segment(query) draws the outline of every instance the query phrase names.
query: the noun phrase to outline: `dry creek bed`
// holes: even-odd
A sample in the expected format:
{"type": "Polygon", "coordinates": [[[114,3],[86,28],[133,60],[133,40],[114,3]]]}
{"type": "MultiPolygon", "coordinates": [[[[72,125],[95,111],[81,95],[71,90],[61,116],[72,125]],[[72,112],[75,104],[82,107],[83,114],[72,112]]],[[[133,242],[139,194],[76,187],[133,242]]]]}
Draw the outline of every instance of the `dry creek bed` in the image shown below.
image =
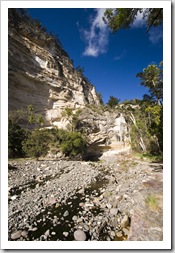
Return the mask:
{"type": "Polygon", "coordinates": [[[8,188],[9,194],[8,199],[9,203],[8,214],[9,218],[8,223],[9,240],[16,240],[20,241],[29,240],[45,241],[86,240],[107,241],[138,240],[161,240],[162,236],[162,202],[161,187],[157,188],[150,188],[146,182],[154,184],[155,176],[162,183],[162,167],[158,164],[150,164],[145,162],[135,161],[128,155],[111,157],[105,161],[93,162],[69,161],[9,161],[9,171],[8,188]],[[145,200],[151,189],[156,195],[158,200],[158,209],[153,210],[148,207],[145,200]],[[143,228],[144,213],[147,208],[154,221],[157,216],[157,224],[153,227],[145,225],[146,229],[142,232],[138,230],[143,228]],[[138,210],[142,216],[136,218],[138,210]],[[141,217],[141,228],[138,227],[141,217]],[[154,191],[159,189],[159,193],[154,191]],[[153,229],[158,227],[158,231],[153,229]]]}

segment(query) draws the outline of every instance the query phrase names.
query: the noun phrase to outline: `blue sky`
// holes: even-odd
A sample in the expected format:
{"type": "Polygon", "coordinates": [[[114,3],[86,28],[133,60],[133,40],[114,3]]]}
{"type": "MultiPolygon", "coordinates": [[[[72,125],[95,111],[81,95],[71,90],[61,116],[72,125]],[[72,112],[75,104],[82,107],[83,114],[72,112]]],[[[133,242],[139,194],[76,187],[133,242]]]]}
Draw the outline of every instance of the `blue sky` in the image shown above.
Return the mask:
{"type": "Polygon", "coordinates": [[[32,17],[39,19],[43,26],[47,27],[47,31],[58,35],[63,46],[63,47],[73,61],[75,67],[80,66],[84,68],[84,74],[91,82],[95,87],[97,91],[101,93],[104,103],[108,102],[110,95],[118,98],[122,101],[126,99],[133,99],[135,98],[142,99],[143,94],[147,93],[147,89],[145,87],[141,86],[138,78],[136,78],[136,74],[141,71],[150,64],[159,64],[159,62],[163,60],[163,40],[162,29],[161,27],[153,28],[146,34],[146,27],[141,15],[138,16],[135,22],[129,30],[120,30],[119,32],[112,34],[102,20],[104,9],[80,8],[68,8],[63,9],[59,8],[34,8],[28,10],[32,17]]]}

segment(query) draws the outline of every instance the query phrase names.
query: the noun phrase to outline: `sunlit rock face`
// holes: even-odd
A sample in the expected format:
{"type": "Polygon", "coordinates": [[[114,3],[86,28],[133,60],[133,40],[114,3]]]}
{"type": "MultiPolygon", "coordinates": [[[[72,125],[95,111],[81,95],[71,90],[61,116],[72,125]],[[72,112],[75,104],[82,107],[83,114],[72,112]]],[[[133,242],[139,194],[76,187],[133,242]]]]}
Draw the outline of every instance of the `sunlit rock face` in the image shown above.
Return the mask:
{"type": "Polygon", "coordinates": [[[130,149],[130,140],[128,127],[123,114],[116,111],[101,110],[97,113],[91,107],[98,109],[100,102],[94,87],[83,75],[73,67],[73,64],[68,55],[63,49],[59,41],[38,29],[29,22],[24,22],[12,10],[9,14],[9,43],[8,47],[9,53],[8,61],[9,69],[8,95],[9,111],[18,109],[25,108],[29,105],[33,105],[36,112],[42,114],[44,121],[44,126],[47,127],[57,126],[59,128],[66,128],[69,121],[62,114],[63,110],[68,107],[73,108],[75,113],[77,108],[83,110],[79,116],[80,130],[85,129],[89,153],[104,153],[116,151],[121,151],[130,149]]]}
{"type": "Polygon", "coordinates": [[[127,152],[131,150],[131,143],[129,131],[129,127],[126,121],[123,113],[116,112],[118,110],[110,111],[103,111],[96,112],[86,107],[83,110],[79,117],[81,121],[81,128],[85,127],[84,128],[85,133],[86,132],[88,144],[88,152],[90,156],[95,154],[100,155],[105,154],[103,155],[117,154],[120,152],[127,152]]]}
{"type": "Polygon", "coordinates": [[[45,117],[45,125],[60,124],[62,111],[64,107],[81,108],[88,104],[92,104],[96,106],[100,103],[93,85],[89,83],[87,79],[79,72],[75,69],[68,55],[54,38],[50,37],[38,30],[20,20],[18,26],[16,24],[17,17],[10,11],[9,18],[9,56],[8,60],[9,70],[8,96],[9,100],[9,110],[24,108],[30,104],[34,106],[37,113],[40,113],[45,117]]]}

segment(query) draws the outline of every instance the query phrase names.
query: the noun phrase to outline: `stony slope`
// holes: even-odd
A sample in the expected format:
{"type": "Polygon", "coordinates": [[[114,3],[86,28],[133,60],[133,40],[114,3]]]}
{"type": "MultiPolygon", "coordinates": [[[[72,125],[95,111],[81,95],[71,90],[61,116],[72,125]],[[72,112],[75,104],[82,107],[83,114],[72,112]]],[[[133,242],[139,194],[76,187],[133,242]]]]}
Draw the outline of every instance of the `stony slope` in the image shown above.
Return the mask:
{"type": "Polygon", "coordinates": [[[112,155],[101,162],[55,161],[32,161],[10,162],[9,173],[9,240],[75,240],[74,236],[74,232],[78,230],[83,231],[86,235],[83,240],[111,241],[116,240],[145,241],[161,241],[163,238],[163,216],[162,195],[163,191],[162,186],[163,172],[161,164],[151,163],[144,161],[136,160],[129,154],[125,153],[124,155],[112,155]]]}

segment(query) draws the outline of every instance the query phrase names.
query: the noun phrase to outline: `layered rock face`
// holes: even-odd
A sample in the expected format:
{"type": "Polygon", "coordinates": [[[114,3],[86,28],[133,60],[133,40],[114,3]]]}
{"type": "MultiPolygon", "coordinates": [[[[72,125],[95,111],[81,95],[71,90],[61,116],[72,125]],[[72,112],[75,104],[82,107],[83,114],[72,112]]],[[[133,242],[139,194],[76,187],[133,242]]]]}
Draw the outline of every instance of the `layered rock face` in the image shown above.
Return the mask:
{"type": "Polygon", "coordinates": [[[55,125],[60,128],[66,128],[68,122],[66,118],[62,116],[63,110],[68,107],[73,109],[75,113],[77,108],[81,108],[83,112],[79,115],[80,129],[84,128],[84,130],[87,134],[87,139],[89,147],[89,153],[102,152],[111,150],[126,150],[130,148],[130,144],[129,131],[123,114],[117,113],[116,111],[112,112],[106,111],[97,112],[86,106],[90,105],[95,109],[101,104],[93,85],[85,78],[81,72],[75,69],[68,55],[63,49],[59,40],[43,31],[36,23],[25,15],[24,16],[14,9],[10,9],[9,12],[9,63],[9,82],[8,86],[9,104],[9,111],[18,109],[25,108],[29,105],[33,105],[36,112],[42,114],[45,122],[44,127],[55,125]]]}
{"type": "Polygon", "coordinates": [[[131,148],[130,142],[131,143],[128,125],[126,121],[123,113],[116,112],[118,110],[110,111],[93,111],[87,107],[82,110],[82,112],[79,117],[80,121],[81,128],[86,132],[88,144],[89,142],[88,152],[90,156],[95,154],[98,156],[103,154],[106,156],[113,154],[117,154],[119,152],[124,152],[129,151],[131,148]]]}
{"type": "Polygon", "coordinates": [[[60,121],[62,108],[68,107],[75,108],[83,107],[87,104],[97,105],[100,103],[94,88],[81,73],[74,68],[72,62],[67,54],[57,40],[53,36],[49,36],[36,27],[37,26],[27,20],[23,21],[18,13],[11,10],[9,13],[9,88],[9,110],[24,108],[30,104],[34,106],[37,113],[41,113],[44,117],[46,121],[46,125],[50,125],[60,121]]]}

